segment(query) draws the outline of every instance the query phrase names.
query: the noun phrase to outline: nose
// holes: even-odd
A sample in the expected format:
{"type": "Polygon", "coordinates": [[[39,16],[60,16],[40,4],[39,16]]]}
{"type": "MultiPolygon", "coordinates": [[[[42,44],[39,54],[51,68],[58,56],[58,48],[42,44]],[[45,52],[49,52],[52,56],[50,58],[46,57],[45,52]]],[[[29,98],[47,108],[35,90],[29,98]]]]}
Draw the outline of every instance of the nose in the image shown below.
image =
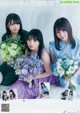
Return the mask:
{"type": "Polygon", "coordinates": [[[14,24],[15,28],[17,25],[18,24],[14,24]]]}
{"type": "Polygon", "coordinates": [[[14,28],[17,28],[17,24],[14,24],[14,28]]]}
{"type": "Polygon", "coordinates": [[[60,34],[61,37],[65,36],[64,35],[63,31],[61,31],[60,34]]]}
{"type": "Polygon", "coordinates": [[[34,42],[34,40],[31,40],[30,43],[33,44],[34,42]]]}

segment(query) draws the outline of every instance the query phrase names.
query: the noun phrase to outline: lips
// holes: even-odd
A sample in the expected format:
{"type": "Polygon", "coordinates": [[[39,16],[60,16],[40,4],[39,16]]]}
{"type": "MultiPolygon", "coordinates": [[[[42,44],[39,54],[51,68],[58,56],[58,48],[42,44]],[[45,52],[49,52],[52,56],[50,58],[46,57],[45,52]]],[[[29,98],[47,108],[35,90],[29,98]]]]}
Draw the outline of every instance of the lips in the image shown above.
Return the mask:
{"type": "Polygon", "coordinates": [[[61,39],[64,39],[64,37],[61,37],[61,39]]]}
{"type": "Polygon", "coordinates": [[[13,31],[17,31],[19,30],[15,30],[13,31]]]}
{"type": "Polygon", "coordinates": [[[33,48],[33,46],[30,46],[30,48],[33,48]]]}

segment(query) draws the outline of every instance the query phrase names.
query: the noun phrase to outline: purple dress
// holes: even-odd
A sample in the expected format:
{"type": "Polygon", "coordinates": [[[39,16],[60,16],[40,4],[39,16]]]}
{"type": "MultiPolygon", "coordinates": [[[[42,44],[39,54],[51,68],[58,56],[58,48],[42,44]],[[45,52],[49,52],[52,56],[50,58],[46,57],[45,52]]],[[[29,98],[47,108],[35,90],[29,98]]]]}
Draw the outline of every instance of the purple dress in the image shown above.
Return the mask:
{"type": "MultiPolygon", "coordinates": [[[[12,89],[16,89],[17,90],[18,98],[21,99],[33,99],[38,97],[39,93],[39,83],[44,82],[51,82],[49,83],[55,85],[55,84],[59,86],[60,85],[59,81],[60,80],[52,75],[50,75],[50,76],[45,78],[35,79],[33,84],[30,88],[29,84],[26,84],[24,81],[18,80],[12,85],[8,88],[8,90],[12,89]]],[[[42,67],[43,67],[43,66],[42,65],[42,67]]]]}
{"type": "MultiPolygon", "coordinates": [[[[30,87],[30,84],[26,84],[25,82],[21,80],[17,80],[14,84],[10,86],[7,90],[14,89],[18,90],[17,91],[18,97],[20,99],[33,99],[38,97],[39,93],[39,84],[42,82],[48,82],[53,85],[57,84],[55,85],[60,86],[59,78],[58,77],[56,78],[55,76],[51,75],[48,77],[42,78],[33,80],[33,83],[30,87]]],[[[44,72],[44,66],[43,65],[40,67],[43,72],[44,72]]]]}
{"type": "Polygon", "coordinates": [[[57,81],[59,80],[53,77],[55,76],[51,75],[50,76],[45,78],[35,79],[33,84],[30,88],[28,83],[27,85],[24,81],[18,80],[12,85],[7,89],[6,90],[16,89],[17,90],[18,98],[21,99],[33,99],[38,97],[39,93],[39,83],[44,82],[51,82],[49,83],[55,85],[56,82],[59,87],[60,83],[57,81]]]}

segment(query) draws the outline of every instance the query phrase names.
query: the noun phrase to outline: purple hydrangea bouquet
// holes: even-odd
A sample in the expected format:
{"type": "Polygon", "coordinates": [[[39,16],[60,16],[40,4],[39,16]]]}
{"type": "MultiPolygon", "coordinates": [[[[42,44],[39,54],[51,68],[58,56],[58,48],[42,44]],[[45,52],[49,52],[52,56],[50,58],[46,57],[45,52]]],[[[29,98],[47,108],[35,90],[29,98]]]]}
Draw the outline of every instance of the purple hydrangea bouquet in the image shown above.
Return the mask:
{"type": "Polygon", "coordinates": [[[15,65],[14,64],[15,72],[18,76],[19,74],[19,80],[21,80],[25,81],[29,78],[31,78],[32,80],[32,78],[37,76],[41,73],[43,72],[43,68],[41,68],[43,63],[42,64],[42,60],[40,60],[37,54],[32,54],[26,57],[25,55],[20,57],[20,58],[17,59],[15,65]]]}

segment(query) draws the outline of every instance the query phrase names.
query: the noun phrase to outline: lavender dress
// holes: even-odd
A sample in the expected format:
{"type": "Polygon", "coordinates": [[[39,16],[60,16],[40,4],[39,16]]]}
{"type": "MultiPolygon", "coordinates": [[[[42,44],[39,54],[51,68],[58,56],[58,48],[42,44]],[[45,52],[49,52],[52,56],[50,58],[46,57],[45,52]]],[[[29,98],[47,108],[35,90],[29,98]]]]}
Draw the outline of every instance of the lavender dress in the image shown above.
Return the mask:
{"type": "MultiPolygon", "coordinates": [[[[56,77],[55,79],[53,75],[50,75],[49,77],[37,79],[34,80],[32,86],[30,86],[30,85],[25,83],[24,81],[18,80],[6,90],[15,89],[17,90],[18,98],[21,99],[34,99],[38,97],[39,93],[39,83],[44,82],[50,82],[50,84],[55,84],[56,82],[58,86],[59,85],[61,84],[57,81],[56,77]]],[[[43,71],[44,69],[43,65],[41,68],[43,68],[43,71]]]]}
{"type": "MultiPolygon", "coordinates": [[[[14,89],[18,90],[17,91],[18,97],[20,99],[33,99],[38,97],[39,93],[39,84],[42,82],[49,82],[49,83],[54,85],[55,84],[59,86],[60,85],[59,80],[59,79],[52,75],[51,75],[48,77],[42,78],[33,80],[31,87],[30,84],[26,84],[25,82],[21,80],[17,80],[14,84],[10,86],[7,90],[14,89]]],[[[43,65],[39,68],[41,68],[42,72],[44,72],[44,66],[43,65]]]]}

